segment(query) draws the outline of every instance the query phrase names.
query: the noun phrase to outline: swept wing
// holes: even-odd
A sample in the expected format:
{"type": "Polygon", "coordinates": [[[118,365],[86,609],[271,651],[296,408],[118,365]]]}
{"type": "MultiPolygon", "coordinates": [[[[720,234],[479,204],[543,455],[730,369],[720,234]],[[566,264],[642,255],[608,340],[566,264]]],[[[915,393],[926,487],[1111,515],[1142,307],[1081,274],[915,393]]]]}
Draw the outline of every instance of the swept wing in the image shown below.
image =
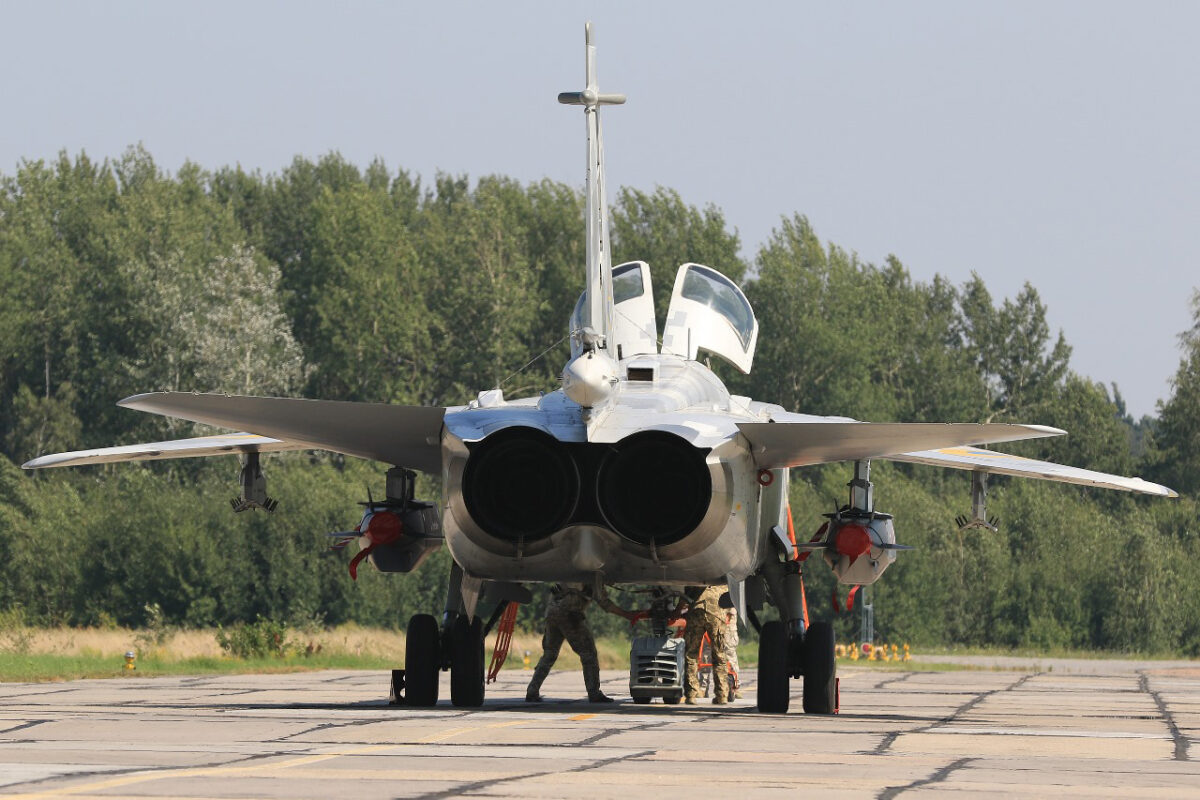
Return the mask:
{"type": "MultiPolygon", "coordinates": [[[[123,407],[238,430],[250,430],[266,439],[288,445],[277,449],[322,449],[433,473],[441,471],[440,439],[445,409],[441,407],[420,407],[354,402],[170,392],[137,394],[118,402],[123,407]]],[[[181,453],[180,455],[204,455],[208,453],[181,453]]],[[[29,466],[51,466],[32,462],[29,466]]]]}
{"type": "Polygon", "coordinates": [[[764,423],[738,423],[737,427],[750,443],[752,455],[758,467],[769,469],[802,466],[833,462],[888,457],[913,451],[1056,436],[1066,432],[1049,426],[997,423],[876,423],[840,420],[836,421],[787,421],[764,423]]]}
{"type": "Polygon", "coordinates": [[[177,440],[102,448],[45,455],[31,460],[22,465],[26,469],[68,466],[81,466],[113,462],[159,460],[256,452],[265,453],[311,449],[306,445],[243,432],[177,440]]]}
{"type": "Polygon", "coordinates": [[[1167,487],[1134,477],[1126,477],[1006,454],[975,447],[950,447],[888,456],[889,460],[943,467],[1070,483],[1168,497],[1177,497],[1178,493],[1167,487]]]}

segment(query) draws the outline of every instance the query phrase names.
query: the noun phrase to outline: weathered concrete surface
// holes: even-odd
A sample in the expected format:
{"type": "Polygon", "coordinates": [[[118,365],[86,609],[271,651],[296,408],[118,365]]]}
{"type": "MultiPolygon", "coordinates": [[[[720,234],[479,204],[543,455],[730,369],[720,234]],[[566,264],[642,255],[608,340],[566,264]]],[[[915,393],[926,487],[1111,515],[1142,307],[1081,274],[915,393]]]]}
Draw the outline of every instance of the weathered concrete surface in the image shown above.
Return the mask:
{"type": "Polygon", "coordinates": [[[38,798],[198,798],[591,797],[603,798],[721,796],[795,798],[801,792],[824,798],[919,796],[1199,797],[1200,793],[1200,671],[1194,663],[1056,662],[1052,665],[1005,664],[1005,671],[885,672],[842,666],[842,715],[820,718],[800,714],[798,693],[788,716],[759,715],[754,709],[753,674],[746,674],[746,698],[727,707],[634,705],[624,693],[625,674],[605,672],[605,689],[625,701],[613,706],[588,705],[579,673],[554,673],[543,690],[552,701],[536,707],[522,703],[528,672],[509,670],[489,690],[485,708],[417,710],[386,706],[386,675],[375,672],[330,672],[284,675],[112,680],[46,684],[0,684],[0,796],[38,798]]]}

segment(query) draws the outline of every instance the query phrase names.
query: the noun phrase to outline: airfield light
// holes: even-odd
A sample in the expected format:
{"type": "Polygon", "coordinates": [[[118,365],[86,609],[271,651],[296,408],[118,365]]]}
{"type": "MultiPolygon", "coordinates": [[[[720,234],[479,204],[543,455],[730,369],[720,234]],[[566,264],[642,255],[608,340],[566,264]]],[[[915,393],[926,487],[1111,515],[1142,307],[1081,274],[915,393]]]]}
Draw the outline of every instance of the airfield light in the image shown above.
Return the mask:
{"type": "Polygon", "coordinates": [[[135,670],[136,668],[135,662],[136,658],[136,653],[133,651],[127,651],[124,656],[124,662],[125,660],[124,669],[127,670],[135,670]]]}

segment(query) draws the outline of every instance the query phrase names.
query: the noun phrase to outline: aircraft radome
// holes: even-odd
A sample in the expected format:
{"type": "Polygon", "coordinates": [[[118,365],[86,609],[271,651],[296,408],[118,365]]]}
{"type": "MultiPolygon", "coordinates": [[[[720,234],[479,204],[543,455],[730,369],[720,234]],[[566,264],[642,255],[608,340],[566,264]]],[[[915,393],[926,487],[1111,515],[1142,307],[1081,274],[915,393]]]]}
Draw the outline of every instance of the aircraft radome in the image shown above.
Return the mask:
{"type": "Polygon", "coordinates": [[[889,459],[972,471],[974,518],[960,524],[988,527],[984,505],[987,474],[1014,475],[1167,496],[1175,492],[1142,480],[1025,459],[976,448],[980,444],[1058,435],[1064,431],[1037,425],[956,423],[869,423],[789,412],[777,405],[731,394],[697,355],[702,351],[750,372],[759,333],[758,321],[740,288],[710,265],[679,265],[660,341],[653,308],[649,266],[642,261],[611,265],[599,108],[626,100],[598,89],[591,24],[586,33],[585,89],[559,95],[558,102],[583,108],[587,134],[586,215],[586,288],[570,317],[571,357],[562,371],[562,388],[540,397],[508,399],[498,390],[482,391],[470,405],[444,408],[169,392],[132,395],[118,405],[243,432],[174,441],[41,456],[23,465],[30,468],[241,453],[245,458],[236,510],[272,508],[259,462],[263,453],[318,448],[389,464],[385,500],[370,503],[357,529],[339,536],[357,541],[371,563],[384,572],[409,572],[444,542],[453,558],[443,617],[418,613],[409,623],[403,693],[406,704],[429,707],[438,701],[438,670],[450,669],[453,703],[476,707],[484,701],[483,638],[487,629],[476,610],[530,599],[527,583],[641,584],[662,587],[725,583],[742,618],[760,630],[758,708],[783,713],[789,706],[789,678],[803,678],[803,708],[810,713],[832,713],[837,705],[833,633],[830,623],[805,624],[801,567],[804,550],[819,551],[843,584],[872,584],[897,557],[892,517],[874,510],[869,460],[889,459]],[[786,523],[789,470],[829,462],[851,463],[850,502],[830,518],[820,541],[798,546],[786,523]],[[414,470],[441,475],[443,508],[414,499],[414,470]],[[780,618],[759,625],[757,613],[769,602],[780,618]]]}

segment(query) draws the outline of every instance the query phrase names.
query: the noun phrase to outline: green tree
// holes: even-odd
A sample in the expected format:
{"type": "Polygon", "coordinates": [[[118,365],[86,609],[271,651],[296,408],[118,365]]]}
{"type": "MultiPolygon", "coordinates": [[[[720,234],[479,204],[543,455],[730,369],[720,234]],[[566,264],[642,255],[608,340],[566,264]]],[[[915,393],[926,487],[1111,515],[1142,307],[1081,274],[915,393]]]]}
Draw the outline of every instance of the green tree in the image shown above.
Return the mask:
{"type": "Polygon", "coordinates": [[[421,265],[403,217],[397,213],[386,186],[372,188],[362,182],[336,191],[325,186],[313,207],[316,220],[309,235],[308,278],[303,290],[307,298],[303,323],[297,328],[313,366],[311,393],[327,399],[419,403],[428,390],[426,361],[432,351],[429,335],[431,320],[427,309],[428,273],[421,265]]]}
{"type": "Polygon", "coordinates": [[[1067,374],[1071,350],[1061,331],[1052,343],[1045,307],[1035,288],[1027,283],[1014,301],[1006,298],[999,307],[995,306],[980,276],[975,275],[962,289],[961,298],[963,342],[986,386],[988,403],[987,421],[1019,421],[1020,417],[1043,409],[1053,403],[1056,389],[1067,374]]]}
{"type": "Polygon", "coordinates": [[[1191,298],[1193,326],[1179,336],[1184,355],[1171,383],[1171,394],[1167,401],[1158,403],[1159,419],[1152,438],[1152,449],[1148,457],[1148,467],[1154,477],[1182,493],[1195,494],[1200,491],[1200,290],[1195,290],[1191,298]]]}

